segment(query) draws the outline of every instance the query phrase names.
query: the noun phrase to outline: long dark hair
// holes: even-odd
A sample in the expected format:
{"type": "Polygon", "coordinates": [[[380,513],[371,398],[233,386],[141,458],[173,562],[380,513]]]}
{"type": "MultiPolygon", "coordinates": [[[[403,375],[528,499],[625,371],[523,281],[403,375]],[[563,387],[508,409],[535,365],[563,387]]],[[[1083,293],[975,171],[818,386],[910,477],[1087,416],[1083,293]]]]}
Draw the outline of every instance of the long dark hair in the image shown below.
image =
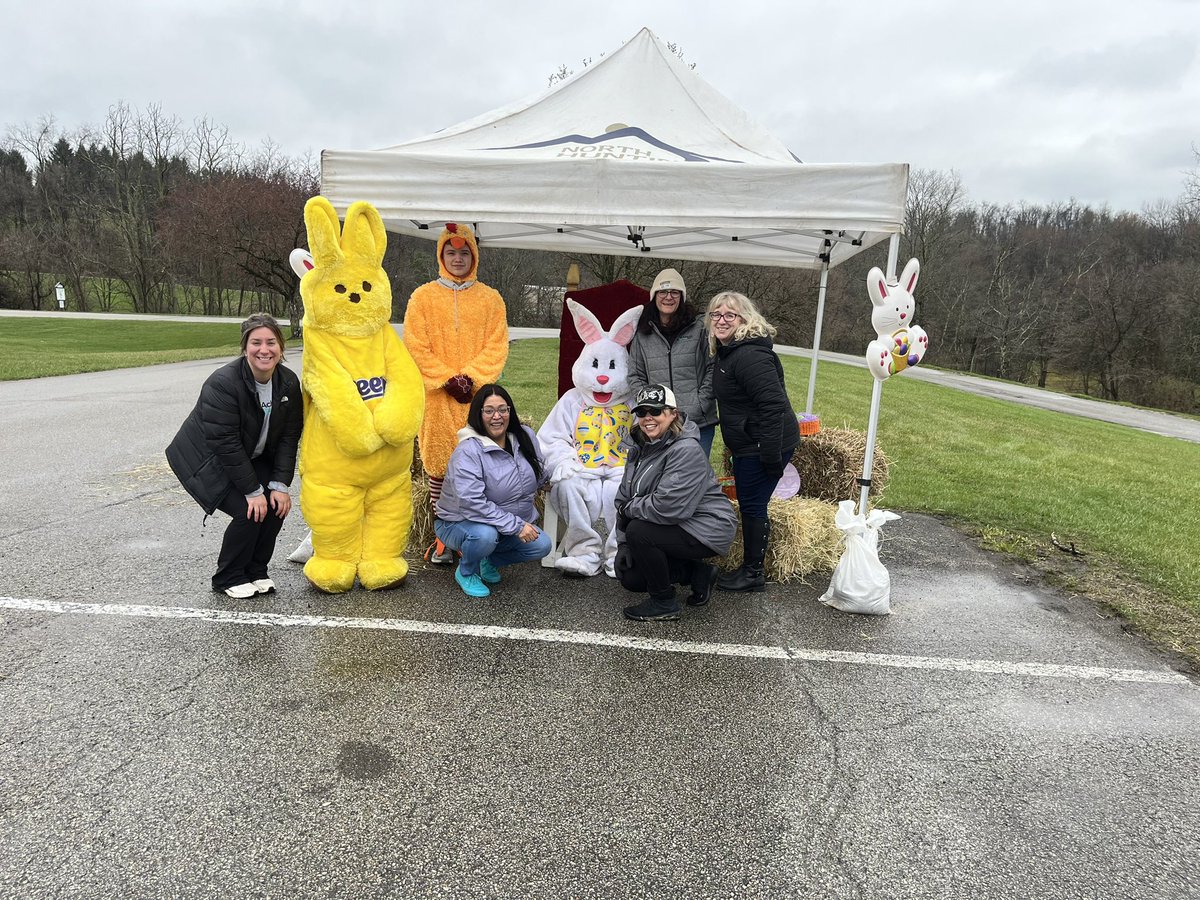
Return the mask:
{"type": "Polygon", "coordinates": [[[506,428],[507,432],[515,438],[520,451],[532,468],[537,481],[541,482],[542,470],[532,438],[520,422],[515,406],[508,392],[500,384],[490,383],[482,386],[473,397],[468,413],[467,424],[480,435],[487,436],[487,431],[484,424],[482,410],[484,402],[490,397],[495,396],[502,398],[509,408],[509,416],[506,428]]]}

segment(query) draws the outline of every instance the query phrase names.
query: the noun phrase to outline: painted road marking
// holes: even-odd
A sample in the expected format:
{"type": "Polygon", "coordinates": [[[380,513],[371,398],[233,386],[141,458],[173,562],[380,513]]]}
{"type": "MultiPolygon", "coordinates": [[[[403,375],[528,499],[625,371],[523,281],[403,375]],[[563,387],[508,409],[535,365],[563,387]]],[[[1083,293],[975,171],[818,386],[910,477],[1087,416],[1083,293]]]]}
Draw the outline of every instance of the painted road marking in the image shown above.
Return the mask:
{"type": "Polygon", "coordinates": [[[191,619],[217,624],[256,626],[363,629],[519,641],[533,641],[647,651],[874,666],[1020,676],[1191,685],[1187,678],[1175,672],[1074,665],[1063,665],[971,659],[914,656],[642,638],[605,633],[419,621],[405,619],[299,615],[198,608],[118,604],[98,604],[0,597],[0,608],[36,612],[170,619],[191,619]]]}

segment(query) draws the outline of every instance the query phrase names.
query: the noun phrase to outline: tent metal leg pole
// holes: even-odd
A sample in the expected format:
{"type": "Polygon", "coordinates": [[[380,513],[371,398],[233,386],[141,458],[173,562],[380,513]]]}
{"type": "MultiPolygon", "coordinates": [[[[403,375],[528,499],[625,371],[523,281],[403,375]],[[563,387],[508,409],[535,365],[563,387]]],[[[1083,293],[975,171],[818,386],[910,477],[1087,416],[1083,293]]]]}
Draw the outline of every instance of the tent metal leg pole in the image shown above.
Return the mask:
{"type": "Polygon", "coordinates": [[[805,413],[811,414],[813,410],[817,369],[828,277],[829,262],[825,261],[822,266],[820,274],[820,281],[814,333],[812,344],[812,355],[805,413]]]}
{"type": "Polygon", "coordinates": [[[889,282],[895,281],[897,277],[896,273],[897,269],[899,250],[900,235],[897,233],[891,235],[889,242],[886,276],[889,282]]]}

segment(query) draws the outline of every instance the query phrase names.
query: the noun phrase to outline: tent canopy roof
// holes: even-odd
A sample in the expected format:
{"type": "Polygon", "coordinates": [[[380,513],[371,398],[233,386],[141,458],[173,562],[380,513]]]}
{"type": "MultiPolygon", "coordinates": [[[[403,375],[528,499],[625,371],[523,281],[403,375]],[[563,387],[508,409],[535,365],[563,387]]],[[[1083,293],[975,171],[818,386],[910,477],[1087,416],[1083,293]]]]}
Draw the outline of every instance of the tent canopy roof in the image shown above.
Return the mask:
{"type": "Polygon", "coordinates": [[[375,151],[325,150],[322,154],[322,191],[342,212],[356,199],[374,203],[390,231],[435,239],[446,221],[472,222],[482,245],[816,268],[827,254],[831,266],[902,229],[908,165],[818,165],[801,163],[786,147],[677,58],[646,28],[621,48],[537,97],[514,103],[426,137],[375,151]]]}

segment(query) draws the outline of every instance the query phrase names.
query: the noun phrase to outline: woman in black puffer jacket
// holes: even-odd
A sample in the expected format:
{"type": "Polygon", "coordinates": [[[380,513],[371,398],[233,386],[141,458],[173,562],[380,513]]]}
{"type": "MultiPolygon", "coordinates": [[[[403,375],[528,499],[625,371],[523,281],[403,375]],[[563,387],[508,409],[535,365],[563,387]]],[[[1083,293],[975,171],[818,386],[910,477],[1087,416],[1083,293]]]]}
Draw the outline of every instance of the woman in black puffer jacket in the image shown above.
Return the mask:
{"type": "Polygon", "coordinates": [[[300,381],[293,371],[281,365],[285,341],[275,318],[258,312],[245,320],[241,327],[242,355],[212,373],[205,382],[196,405],[165,452],[169,463],[184,488],[210,516],[218,508],[232,518],[225,532],[211,588],[239,600],[276,589],[266,571],[282,524],[291,507],[289,487],[294,475],[299,440],[304,420],[300,381]]]}
{"type": "Polygon", "coordinates": [[[733,471],[742,523],[744,557],[742,567],[717,579],[718,589],[742,591],[765,591],[764,561],[769,539],[767,503],[799,441],[799,426],[786,392],[782,366],[771,342],[776,332],[746,296],[729,291],[717,294],[708,305],[709,345],[716,358],[712,383],[717,400],[722,439],[733,457],[733,471]]]}

